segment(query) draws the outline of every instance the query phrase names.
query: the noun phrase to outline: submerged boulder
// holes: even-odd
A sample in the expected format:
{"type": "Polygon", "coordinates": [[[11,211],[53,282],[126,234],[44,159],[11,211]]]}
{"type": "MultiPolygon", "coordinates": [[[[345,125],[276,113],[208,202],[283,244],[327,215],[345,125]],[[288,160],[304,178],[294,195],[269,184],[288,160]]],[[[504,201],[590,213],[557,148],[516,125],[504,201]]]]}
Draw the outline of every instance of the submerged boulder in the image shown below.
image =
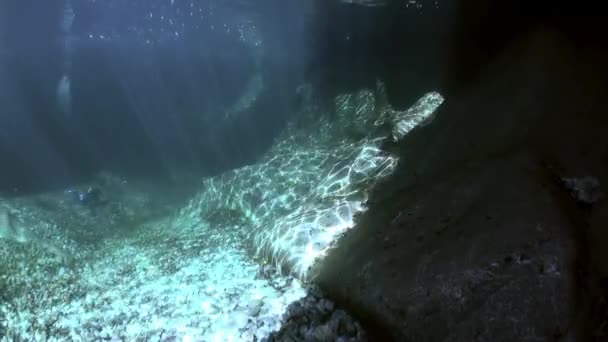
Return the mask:
{"type": "Polygon", "coordinates": [[[361,321],[372,340],[419,341],[540,341],[603,340],[606,336],[601,322],[605,317],[605,299],[598,282],[597,265],[606,265],[601,241],[607,242],[605,207],[601,205],[598,186],[607,179],[605,134],[608,124],[600,104],[604,98],[596,88],[606,71],[583,67],[582,56],[559,33],[540,31],[513,44],[473,87],[447,98],[432,125],[410,132],[397,147],[401,162],[392,176],[370,193],[369,209],[324,260],[315,279],[327,294],[361,321]],[[584,192],[571,180],[569,191],[560,178],[573,174],[593,174],[597,181],[585,183],[584,192]],[[592,208],[579,206],[577,201],[597,200],[592,208]],[[595,247],[589,254],[589,233],[595,247]]]}

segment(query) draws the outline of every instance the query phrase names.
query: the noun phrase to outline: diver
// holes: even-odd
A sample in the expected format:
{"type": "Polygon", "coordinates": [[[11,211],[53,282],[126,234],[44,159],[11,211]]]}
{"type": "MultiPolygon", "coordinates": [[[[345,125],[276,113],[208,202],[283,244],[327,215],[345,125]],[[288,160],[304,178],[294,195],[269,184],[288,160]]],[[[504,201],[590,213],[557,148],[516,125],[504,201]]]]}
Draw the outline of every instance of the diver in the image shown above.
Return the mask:
{"type": "Polygon", "coordinates": [[[75,202],[87,207],[92,208],[99,207],[103,205],[107,202],[104,197],[102,191],[98,187],[92,186],[85,191],[81,191],[77,189],[69,189],[64,193],[71,195],[75,202]]]}

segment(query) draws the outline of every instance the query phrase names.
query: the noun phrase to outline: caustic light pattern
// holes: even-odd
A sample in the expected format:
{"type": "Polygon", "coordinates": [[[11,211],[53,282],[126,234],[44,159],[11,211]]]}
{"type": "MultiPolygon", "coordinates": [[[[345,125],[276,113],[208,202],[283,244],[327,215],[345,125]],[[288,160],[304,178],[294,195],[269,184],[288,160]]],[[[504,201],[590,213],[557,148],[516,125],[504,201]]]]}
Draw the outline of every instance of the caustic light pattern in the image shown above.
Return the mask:
{"type": "Polygon", "coordinates": [[[310,269],[318,258],[324,256],[336,238],[354,225],[354,218],[357,213],[364,211],[368,192],[377,181],[390,174],[396,167],[399,158],[381,150],[382,143],[391,136],[397,141],[417,125],[427,121],[443,101],[442,96],[434,92],[425,95],[412,107],[406,111],[396,111],[388,106],[383,85],[379,83],[376,91],[366,91],[338,96],[334,102],[338,113],[330,120],[328,115],[322,117],[318,126],[304,128],[291,125],[285,134],[258,164],[244,167],[203,181],[202,192],[184,208],[178,217],[190,217],[222,224],[215,229],[232,229],[241,231],[250,251],[258,258],[272,263],[277,270],[293,274],[302,279],[308,278],[310,269]]]}

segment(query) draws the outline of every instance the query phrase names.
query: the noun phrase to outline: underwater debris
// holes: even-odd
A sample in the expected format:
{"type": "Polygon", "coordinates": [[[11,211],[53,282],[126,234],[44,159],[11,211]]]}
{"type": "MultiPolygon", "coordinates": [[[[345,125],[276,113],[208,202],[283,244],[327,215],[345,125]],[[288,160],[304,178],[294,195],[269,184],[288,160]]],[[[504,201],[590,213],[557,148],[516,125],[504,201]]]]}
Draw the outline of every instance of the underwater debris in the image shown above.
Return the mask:
{"type": "Polygon", "coordinates": [[[569,178],[565,177],[560,178],[565,188],[570,191],[571,196],[579,203],[589,205],[594,204],[604,197],[604,195],[600,188],[600,183],[597,178],[590,176],[585,176],[579,178],[573,177],[569,178]]]}
{"type": "Polygon", "coordinates": [[[80,191],[72,189],[65,192],[71,194],[72,194],[79,203],[85,205],[98,205],[104,203],[102,191],[97,187],[90,187],[85,191],[80,191]]]}
{"type": "Polygon", "coordinates": [[[224,112],[224,118],[227,120],[232,120],[237,118],[245,112],[251,109],[258,99],[260,95],[265,88],[264,81],[262,74],[257,73],[251,77],[242,93],[236,102],[229,108],[224,112]]]}

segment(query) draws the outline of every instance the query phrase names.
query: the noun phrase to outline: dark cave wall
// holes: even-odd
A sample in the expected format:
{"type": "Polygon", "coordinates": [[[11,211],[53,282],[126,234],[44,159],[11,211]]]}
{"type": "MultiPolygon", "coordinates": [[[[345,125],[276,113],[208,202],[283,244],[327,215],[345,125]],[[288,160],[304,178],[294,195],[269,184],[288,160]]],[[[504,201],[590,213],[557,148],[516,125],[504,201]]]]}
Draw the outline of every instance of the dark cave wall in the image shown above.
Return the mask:
{"type": "Polygon", "coordinates": [[[486,66],[498,58],[511,43],[528,35],[541,28],[549,28],[560,32],[569,43],[578,48],[589,48],[593,50],[605,50],[606,46],[600,46],[607,37],[603,28],[606,14],[599,2],[593,1],[582,1],[574,3],[566,1],[554,1],[544,0],[531,2],[522,0],[506,1],[461,0],[453,3],[449,37],[447,44],[444,72],[441,78],[442,89],[446,92],[453,92],[477,82],[486,70],[486,66]]]}
{"type": "Polygon", "coordinates": [[[587,207],[579,204],[561,184],[560,177],[597,176],[604,191],[608,178],[608,117],[605,110],[608,70],[604,62],[608,56],[604,34],[598,30],[598,16],[583,16],[598,10],[589,2],[574,10],[560,3],[520,13],[522,2],[463,2],[456,9],[444,73],[440,79],[446,100],[431,124],[414,130],[400,143],[389,147],[404,160],[391,178],[379,185],[370,196],[369,211],[359,217],[355,226],[322,263],[317,281],[336,301],[362,319],[375,341],[519,341],[529,339],[548,341],[604,341],[608,336],[607,277],[605,247],[608,242],[606,200],[587,207]]]}

